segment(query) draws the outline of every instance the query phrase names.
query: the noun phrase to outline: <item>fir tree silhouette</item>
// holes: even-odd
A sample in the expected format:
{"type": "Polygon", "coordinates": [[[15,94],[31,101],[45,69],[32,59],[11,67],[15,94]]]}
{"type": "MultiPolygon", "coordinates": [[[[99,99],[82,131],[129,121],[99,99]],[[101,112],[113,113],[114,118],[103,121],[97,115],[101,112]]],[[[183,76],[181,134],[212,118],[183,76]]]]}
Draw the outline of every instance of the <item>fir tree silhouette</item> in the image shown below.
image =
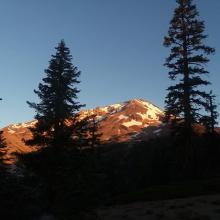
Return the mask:
{"type": "Polygon", "coordinates": [[[79,82],[80,71],[71,63],[72,59],[69,48],[66,47],[64,40],[61,41],[56,48],[56,54],[51,56],[52,57],[49,63],[49,67],[45,70],[46,76],[43,80],[43,82],[39,84],[38,89],[33,91],[37,94],[40,100],[40,103],[27,102],[30,107],[35,109],[36,113],[35,118],[37,122],[36,126],[31,129],[33,135],[33,139],[26,142],[31,145],[48,146],[52,146],[57,149],[74,144],[72,136],[73,130],[72,121],[71,121],[78,111],[83,106],[76,101],[79,91],[76,86],[79,82]]]}
{"type": "Polygon", "coordinates": [[[219,115],[217,111],[217,105],[215,101],[216,96],[214,95],[213,94],[211,90],[208,97],[207,96],[206,105],[206,112],[210,115],[206,115],[201,118],[201,123],[205,126],[208,133],[215,134],[215,127],[218,123],[217,119],[219,115]]]}
{"type": "Polygon", "coordinates": [[[199,14],[195,5],[193,5],[192,0],[177,0],[178,7],[175,10],[174,15],[170,23],[168,34],[164,40],[164,46],[171,48],[171,52],[169,56],[166,60],[165,66],[166,66],[170,69],[169,74],[169,78],[177,83],[168,88],[168,94],[166,98],[166,112],[167,118],[177,121],[183,122],[184,132],[187,141],[190,140],[192,133],[192,127],[193,123],[198,122],[202,116],[201,115],[201,110],[206,108],[206,101],[209,95],[206,91],[202,90],[201,86],[206,86],[211,83],[202,77],[209,73],[205,68],[205,64],[207,64],[209,60],[206,55],[214,53],[214,49],[205,45],[203,42],[207,37],[204,33],[205,28],[204,23],[198,19],[199,14]]]}
{"type": "MultiPolygon", "coordinates": [[[[6,143],[5,139],[3,135],[3,131],[1,129],[0,132],[0,162],[1,164],[0,165],[4,164],[3,163],[3,158],[5,154],[5,150],[7,146],[6,143]]],[[[3,98],[0,98],[0,102],[2,99],[3,98]]]]}

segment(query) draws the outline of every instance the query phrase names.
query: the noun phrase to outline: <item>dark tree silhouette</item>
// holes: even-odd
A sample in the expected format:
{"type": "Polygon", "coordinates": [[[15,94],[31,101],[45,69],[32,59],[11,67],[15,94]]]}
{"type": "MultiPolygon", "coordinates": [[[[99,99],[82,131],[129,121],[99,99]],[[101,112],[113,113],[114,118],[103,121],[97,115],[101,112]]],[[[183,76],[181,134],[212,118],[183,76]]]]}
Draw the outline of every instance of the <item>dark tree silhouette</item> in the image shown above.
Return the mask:
{"type": "Polygon", "coordinates": [[[100,142],[100,137],[103,135],[99,132],[99,128],[97,120],[97,116],[96,114],[92,114],[88,116],[88,123],[89,121],[88,127],[89,133],[88,138],[88,142],[89,146],[93,148],[93,149],[99,145],[100,145],[101,141],[100,142]]]}
{"type": "Polygon", "coordinates": [[[87,148],[90,147],[93,149],[99,145],[100,145],[100,138],[102,134],[99,132],[99,128],[98,123],[96,117],[98,115],[94,114],[89,114],[83,118],[80,118],[80,115],[77,115],[73,124],[74,128],[74,132],[73,134],[75,141],[80,148],[87,147],[87,148]]]}
{"type": "Polygon", "coordinates": [[[165,103],[166,103],[166,114],[168,118],[182,121],[187,141],[190,139],[192,132],[192,125],[200,120],[201,116],[201,110],[206,108],[206,99],[210,96],[200,87],[210,84],[203,76],[209,73],[204,66],[209,60],[206,55],[214,53],[214,49],[205,45],[202,41],[208,37],[204,33],[205,26],[203,21],[198,20],[199,14],[195,5],[193,5],[192,0],[177,0],[178,7],[175,10],[174,15],[170,23],[168,34],[164,40],[164,46],[172,48],[169,56],[166,60],[165,65],[170,69],[169,74],[169,78],[174,81],[176,81],[176,84],[169,87],[165,103]]]}
{"type": "Polygon", "coordinates": [[[219,115],[217,111],[217,105],[215,101],[216,96],[214,95],[213,94],[211,90],[208,97],[207,96],[206,105],[206,110],[209,114],[210,115],[203,116],[201,119],[201,123],[205,126],[208,133],[215,134],[215,126],[218,124],[217,119],[219,115]]]}
{"type": "Polygon", "coordinates": [[[5,138],[3,136],[3,132],[4,131],[0,130],[0,149],[7,147],[6,146],[5,138]]]}
{"type": "MultiPolygon", "coordinates": [[[[0,163],[4,162],[3,161],[3,157],[5,154],[5,149],[7,146],[5,140],[5,138],[3,136],[3,132],[4,131],[0,130],[0,163]]],[[[0,102],[2,99],[3,98],[0,98],[0,102]]]]}
{"type": "Polygon", "coordinates": [[[28,144],[42,146],[41,150],[20,157],[24,165],[31,173],[36,175],[36,179],[43,190],[39,192],[43,198],[45,207],[48,212],[53,214],[58,219],[80,219],[81,212],[84,212],[86,208],[85,203],[90,200],[84,198],[85,190],[84,185],[90,185],[91,182],[86,179],[91,168],[88,164],[89,155],[84,151],[79,150],[85,143],[84,136],[89,129],[85,126],[89,122],[80,120],[79,109],[83,106],[76,101],[79,91],[76,86],[79,82],[78,78],[80,73],[75,66],[71,63],[72,57],[69,50],[65,45],[63,39],[56,48],[56,53],[49,62],[49,67],[45,70],[46,76],[39,85],[38,90],[33,91],[38,95],[40,102],[36,103],[27,102],[31,108],[34,108],[37,113],[35,117],[37,121],[36,126],[31,129],[33,136],[31,140],[27,141],[28,144]]]}
{"type": "Polygon", "coordinates": [[[4,158],[3,158],[5,154],[5,150],[7,146],[5,140],[5,138],[3,136],[3,132],[1,129],[0,134],[0,163],[3,164],[3,162],[4,158]]]}
{"type": "Polygon", "coordinates": [[[71,63],[72,59],[69,48],[66,47],[64,40],[62,40],[55,49],[56,49],[56,54],[51,56],[52,58],[49,63],[49,67],[45,70],[46,76],[43,80],[43,82],[39,84],[38,89],[33,91],[38,95],[40,101],[39,103],[27,102],[31,108],[34,108],[37,114],[36,114],[35,118],[37,121],[36,127],[32,128],[31,129],[33,136],[32,140],[26,142],[31,145],[48,146],[52,146],[55,148],[59,148],[65,146],[72,145],[73,141],[72,135],[73,129],[71,119],[83,105],[76,101],[79,90],[75,87],[80,81],[77,79],[80,75],[80,71],[71,63]]]}

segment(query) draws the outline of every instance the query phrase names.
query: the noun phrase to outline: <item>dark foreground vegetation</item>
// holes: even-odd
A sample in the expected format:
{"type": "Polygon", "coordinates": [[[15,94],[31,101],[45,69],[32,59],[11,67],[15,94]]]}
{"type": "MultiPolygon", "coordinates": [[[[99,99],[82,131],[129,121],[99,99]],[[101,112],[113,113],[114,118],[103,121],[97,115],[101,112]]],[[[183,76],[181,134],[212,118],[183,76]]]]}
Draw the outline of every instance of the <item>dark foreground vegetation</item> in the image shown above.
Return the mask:
{"type": "Polygon", "coordinates": [[[194,150],[192,154],[192,160],[185,165],[184,150],[187,146],[183,143],[179,144],[170,137],[154,139],[147,142],[134,143],[128,147],[128,143],[116,144],[110,144],[107,146],[101,146],[96,149],[84,150],[80,152],[56,152],[51,148],[47,148],[38,152],[19,156],[18,169],[16,175],[5,172],[1,172],[1,204],[0,208],[2,213],[9,219],[39,219],[43,215],[51,215],[55,219],[98,219],[94,210],[99,207],[105,205],[128,203],[138,201],[147,201],[186,197],[199,195],[220,193],[220,157],[219,146],[220,138],[217,134],[215,137],[203,136],[195,136],[193,143],[194,150]]]}

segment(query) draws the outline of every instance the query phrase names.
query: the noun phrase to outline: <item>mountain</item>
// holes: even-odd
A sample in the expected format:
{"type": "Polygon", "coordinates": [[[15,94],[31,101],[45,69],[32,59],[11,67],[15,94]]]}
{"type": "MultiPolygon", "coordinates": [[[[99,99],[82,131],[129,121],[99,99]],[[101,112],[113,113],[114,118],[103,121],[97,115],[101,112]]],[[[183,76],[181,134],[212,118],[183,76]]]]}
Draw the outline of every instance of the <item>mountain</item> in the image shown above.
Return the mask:
{"type": "MultiPolygon", "coordinates": [[[[142,99],[134,99],[122,103],[110,105],[103,107],[98,107],[94,109],[84,110],[80,111],[80,118],[82,119],[88,115],[92,114],[96,114],[96,119],[99,126],[99,131],[102,135],[101,140],[103,143],[116,141],[117,142],[121,142],[133,140],[137,140],[141,138],[145,138],[151,134],[156,135],[161,131],[160,125],[161,125],[164,114],[162,110],[158,107],[151,103],[142,99]]],[[[6,140],[8,148],[7,151],[8,152],[6,160],[10,161],[12,153],[16,152],[27,153],[36,149],[25,145],[24,140],[27,140],[31,138],[31,133],[29,128],[35,126],[36,121],[32,121],[30,122],[10,125],[4,128],[3,129],[3,134],[6,140]]]]}

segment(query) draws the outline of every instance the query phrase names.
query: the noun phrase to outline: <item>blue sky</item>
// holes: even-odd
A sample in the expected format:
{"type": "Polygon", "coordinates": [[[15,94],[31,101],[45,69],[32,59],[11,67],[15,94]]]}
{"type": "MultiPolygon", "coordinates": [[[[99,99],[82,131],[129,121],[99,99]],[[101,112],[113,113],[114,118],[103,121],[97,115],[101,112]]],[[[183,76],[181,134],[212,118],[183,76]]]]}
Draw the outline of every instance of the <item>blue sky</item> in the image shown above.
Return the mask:
{"type": "MultiPolygon", "coordinates": [[[[36,0],[1,0],[0,11],[0,27],[1,31],[0,38],[0,95],[3,99],[0,104],[0,127],[13,123],[28,121],[33,119],[35,112],[27,106],[26,101],[37,101],[37,97],[33,92],[44,75],[44,71],[48,66],[51,55],[55,52],[54,48],[61,39],[65,40],[73,56],[73,63],[82,71],[80,89],[79,101],[89,108],[120,102],[135,98],[143,98],[151,101],[158,106],[163,107],[166,94],[166,89],[169,84],[167,70],[163,65],[165,59],[169,52],[162,44],[164,35],[166,35],[173,12],[176,5],[175,0],[36,0]]],[[[220,17],[220,0],[196,0],[197,5],[200,12],[200,16],[206,23],[206,32],[209,36],[207,44],[216,48],[216,54],[211,57],[211,61],[207,66],[211,73],[208,79],[213,83],[211,88],[217,96],[217,101],[220,102],[220,41],[220,31],[219,27],[220,17]]]]}

